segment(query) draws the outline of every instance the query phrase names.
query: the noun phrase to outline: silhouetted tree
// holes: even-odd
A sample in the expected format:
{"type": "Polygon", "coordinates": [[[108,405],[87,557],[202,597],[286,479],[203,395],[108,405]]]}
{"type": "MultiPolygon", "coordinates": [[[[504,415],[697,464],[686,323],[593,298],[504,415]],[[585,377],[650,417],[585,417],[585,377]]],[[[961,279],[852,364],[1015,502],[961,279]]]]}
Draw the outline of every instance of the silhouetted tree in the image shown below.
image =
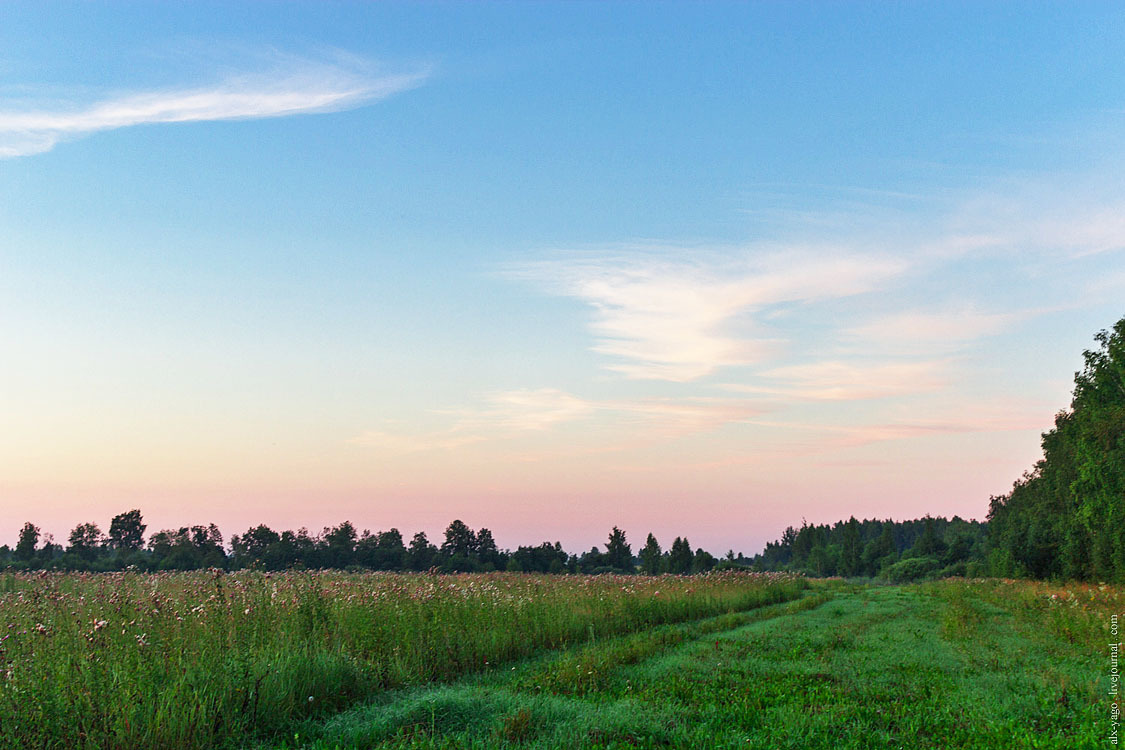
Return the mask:
{"type": "Polygon", "coordinates": [[[578,561],[578,567],[581,572],[588,573],[603,572],[608,566],[605,560],[604,554],[596,547],[592,547],[589,551],[582,554],[578,561]]]}
{"type": "Polygon", "coordinates": [[[501,564],[502,560],[502,556],[497,547],[490,530],[486,528],[482,528],[476,532],[475,539],[475,554],[480,563],[488,569],[497,569],[501,564]]]}
{"type": "Polygon", "coordinates": [[[86,561],[92,561],[98,554],[104,543],[104,538],[101,531],[95,523],[85,523],[77,525],[69,534],[67,551],[86,561]]]}
{"type": "Polygon", "coordinates": [[[622,571],[629,572],[635,571],[632,556],[631,547],[627,542],[625,532],[614,526],[607,541],[605,557],[606,563],[612,567],[622,571]]]}
{"type": "Polygon", "coordinates": [[[639,555],[641,559],[641,567],[643,572],[649,575],[655,575],[661,572],[662,564],[662,550],[657,540],[653,534],[649,533],[644,546],[640,551],[639,555]]]}
{"type": "Polygon", "coordinates": [[[357,535],[355,527],[348,520],[330,529],[325,529],[321,536],[324,547],[324,558],[322,563],[325,567],[344,568],[353,564],[357,535]]]}
{"type": "Polygon", "coordinates": [[[686,538],[676,537],[673,542],[670,548],[668,558],[668,571],[675,574],[685,574],[690,573],[694,558],[689,542],[686,538]]]}
{"type": "Polygon", "coordinates": [[[263,523],[250,529],[240,537],[236,535],[231,538],[232,553],[235,560],[235,564],[240,566],[251,565],[260,566],[270,570],[282,568],[285,564],[279,559],[281,551],[281,536],[263,523]]]}
{"type": "Polygon", "coordinates": [[[401,534],[395,527],[387,531],[371,535],[367,530],[356,545],[356,560],[359,564],[375,570],[401,570],[405,568],[407,551],[401,534]]]}
{"type": "Polygon", "coordinates": [[[559,542],[544,542],[537,547],[521,546],[511,555],[508,561],[507,569],[514,571],[548,573],[560,573],[565,572],[570,559],[559,542]]]}
{"type": "Polygon", "coordinates": [[[227,562],[223,547],[223,539],[221,533],[215,524],[182,527],[177,530],[161,530],[150,537],[149,546],[155,566],[163,570],[189,570],[210,567],[225,568],[227,562]]]}
{"type": "Polygon", "coordinates": [[[118,550],[139,550],[143,544],[143,535],[146,527],[142,522],[142,516],[140,510],[135,509],[128,512],[116,515],[112,518],[108,535],[109,546],[118,550]]]}
{"type": "Polygon", "coordinates": [[[476,538],[472,530],[460,520],[454,520],[445,530],[443,542],[440,549],[442,555],[449,557],[459,556],[467,559],[476,550],[476,538]]]}
{"type": "Polygon", "coordinates": [[[692,573],[701,573],[709,571],[715,567],[717,561],[713,555],[698,547],[693,557],[692,568],[692,573]]]}
{"type": "Polygon", "coordinates": [[[425,533],[419,530],[413,537],[408,550],[408,558],[410,567],[414,570],[426,570],[433,566],[438,552],[437,548],[429,542],[425,533]]]}
{"type": "Polygon", "coordinates": [[[13,556],[16,560],[23,561],[30,561],[34,559],[40,535],[40,528],[27,521],[21,529],[13,556]]]}

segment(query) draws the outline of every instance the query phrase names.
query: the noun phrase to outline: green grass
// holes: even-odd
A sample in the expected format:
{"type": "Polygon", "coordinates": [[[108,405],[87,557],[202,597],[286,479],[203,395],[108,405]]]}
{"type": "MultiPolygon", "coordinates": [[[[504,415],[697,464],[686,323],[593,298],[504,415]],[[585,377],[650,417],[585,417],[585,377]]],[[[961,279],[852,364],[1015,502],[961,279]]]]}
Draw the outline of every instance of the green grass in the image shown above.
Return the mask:
{"type": "MultiPolygon", "coordinates": [[[[1080,748],[1108,745],[1107,655],[1101,647],[1102,633],[1084,627],[1043,627],[1051,613],[1035,584],[945,582],[920,586],[871,588],[823,585],[800,601],[602,640],[450,684],[390,692],[371,703],[322,721],[307,722],[290,737],[270,747],[338,748],[798,748],[802,750],[862,748],[1080,748]]],[[[1075,607],[1061,617],[1080,623],[1094,622],[1088,611],[1075,607]]]]}
{"type": "Polygon", "coordinates": [[[662,625],[751,609],[797,597],[808,585],[799,577],[731,572],[692,577],[599,576],[593,577],[496,574],[451,576],[323,573],[277,575],[215,572],[142,575],[132,573],[7,575],[0,579],[0,748],[154,749],[238,747],[253,739],[287,736],[294,725],[307,717],[327,716],[392,689],[445,681],[544,652],[662,625]]]}
{"type": "Polygon", "coordinates": [[[874,748],[1084,748],[1109,744],[1108,622],[1122,602],[1119,587],[1003,581],[952,581],[900,587],[874,587],[735,573],[695,577],[463,575],[219,574],[6,575],[0,579],[0,748],[413,748],[874,748]]]}

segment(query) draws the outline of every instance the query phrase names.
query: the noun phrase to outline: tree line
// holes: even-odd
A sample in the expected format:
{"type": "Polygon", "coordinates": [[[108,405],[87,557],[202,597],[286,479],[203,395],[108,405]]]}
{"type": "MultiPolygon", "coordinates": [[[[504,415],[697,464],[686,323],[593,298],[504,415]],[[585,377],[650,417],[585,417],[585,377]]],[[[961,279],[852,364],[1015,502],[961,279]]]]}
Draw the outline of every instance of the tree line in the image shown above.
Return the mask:
{"type": "Polygon", "coordinates": [[[977,521],[967,521],[956,516],[951,519],[932,517],[902,521],[867,519],[859,522],[854,516],[845,521],[818,525],[803,523],[799,529],[788,527],[779,540],[767,543],[763,552],[752,558],[752,567],[761,570],[791,570],[818,576],[871,577],[896,582],[951,576],[980,576],[986,574],[987,525],[977,521]]]}
{"type": "Polygon", "coordinates": [[[719,566],[749,565],[749,560],[730,551],[722,562],[700,547],[693,551],[686,537],[677,537],[665,553],[652,533],[636,557],[624,531],[614,526],[602,550],[596,546],[581,554],[569,554],[558,541],[518,547],[515,551],[499,549],[489,528],[474,530],[458,519],[447,526],[440,545],[432,543],[424,532],[418,532],[407,542],[399,529],[360,532],[349,520],[312,535],[307,529],[276,531],[263,524],[231,537],[227,546],[216,524],[159,530],[145,540],[146,527],[140,510],[135,509],[113,517],[107,534],[95,523],[81,523],[71,531],[64,546],[29,522],[22,527],[15,548],[0,545],[0,567],[27,570],[109,571],[130,568],[146,571],[253,568],[273,571],[292,569],[347,569],[385,571],[483,572],[496,571],[554,573],[686,573],[704,572],[719,566]]]}
{"type": "Polygon", "coordinates": [[[1054,427],[1042,435],[1043,457],[1014,483],[1011,492],[990,498],[986,523],[929,518],[912,521],[840,521],[830,527],[804,525],[798,530],[789,527],[779,541],[768,543],[764,552],[753,559],[757,568],[799,570],[818,575],[864,575],[899,580],[958,575],[1125,582],[1125,321],[1124,317],[1111,328],[1095,335],[1096,348],[1083,352],[1084,368],[1077,373],[1070,407],[1055,414],[1054,427]]]}
{"type": "Polygon", "coordinates": [[[1084,352],[1084,369],[1076,374],[1071,406],[1056,415],[1053,428],[1042,435],[1043,457],[1013,485],[1011,492],[989,500],[989,570],[1000,576],[1112,581],[1125,581],[1125,317],[1094,337],[1098,348],[1084,352]]]}

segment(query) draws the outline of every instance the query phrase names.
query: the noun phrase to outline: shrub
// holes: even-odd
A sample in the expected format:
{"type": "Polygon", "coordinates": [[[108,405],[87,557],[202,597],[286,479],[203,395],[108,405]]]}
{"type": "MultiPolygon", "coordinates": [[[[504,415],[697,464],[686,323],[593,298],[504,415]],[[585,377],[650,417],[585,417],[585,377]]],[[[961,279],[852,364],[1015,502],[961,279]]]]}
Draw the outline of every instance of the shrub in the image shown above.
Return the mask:
{"type": "Polygon", "coordinates": [[[940,567],[940,562],[934,557],[918,557],[903,560],[888,567],[880,573],[879,578],[895,583],[899,583],[929,579],[935,577],[940,567]]]}

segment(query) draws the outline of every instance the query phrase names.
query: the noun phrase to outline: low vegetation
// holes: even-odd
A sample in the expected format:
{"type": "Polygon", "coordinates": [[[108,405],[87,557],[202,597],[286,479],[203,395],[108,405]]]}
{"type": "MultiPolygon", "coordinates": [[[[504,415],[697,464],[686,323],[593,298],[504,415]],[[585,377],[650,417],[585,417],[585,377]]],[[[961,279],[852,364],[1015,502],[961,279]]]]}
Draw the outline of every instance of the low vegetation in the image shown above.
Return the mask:
{"type": "Polygon", "coordinates": [[[450,685],[419,687],[384,694],[376,701],[322,721],[308,721],[291,736],[268,746],[311,750],[484,748],[755,748],[759,750],[861,750],[911,748],[1006,750],[1017,747],[1068,750],[1106,745],[1111,707],[1107,692],[1107,614],[1115,609],[1120,589],[1054,589],[1024,582],[944,582],[898,587],[860,587],[821,581],[802,599],[761,609],[602,641],[522,663],[515,669],[491,670],[450,685]]]}
{"type": "Polygon", "coordinates": [[[424,575],[317,573],[225,573],[218,570],[204,573],[10,574],[0,576],[0,748],[184,748],[234,746],[249,736],[271,737],[287,730],[297,719],[333,712],[389,689],[446,680],[553,649],[665,624],[748,610],[798,597],[808,584],[796,575],[728,572],[689,577],[639,576],[424,575]]]}

